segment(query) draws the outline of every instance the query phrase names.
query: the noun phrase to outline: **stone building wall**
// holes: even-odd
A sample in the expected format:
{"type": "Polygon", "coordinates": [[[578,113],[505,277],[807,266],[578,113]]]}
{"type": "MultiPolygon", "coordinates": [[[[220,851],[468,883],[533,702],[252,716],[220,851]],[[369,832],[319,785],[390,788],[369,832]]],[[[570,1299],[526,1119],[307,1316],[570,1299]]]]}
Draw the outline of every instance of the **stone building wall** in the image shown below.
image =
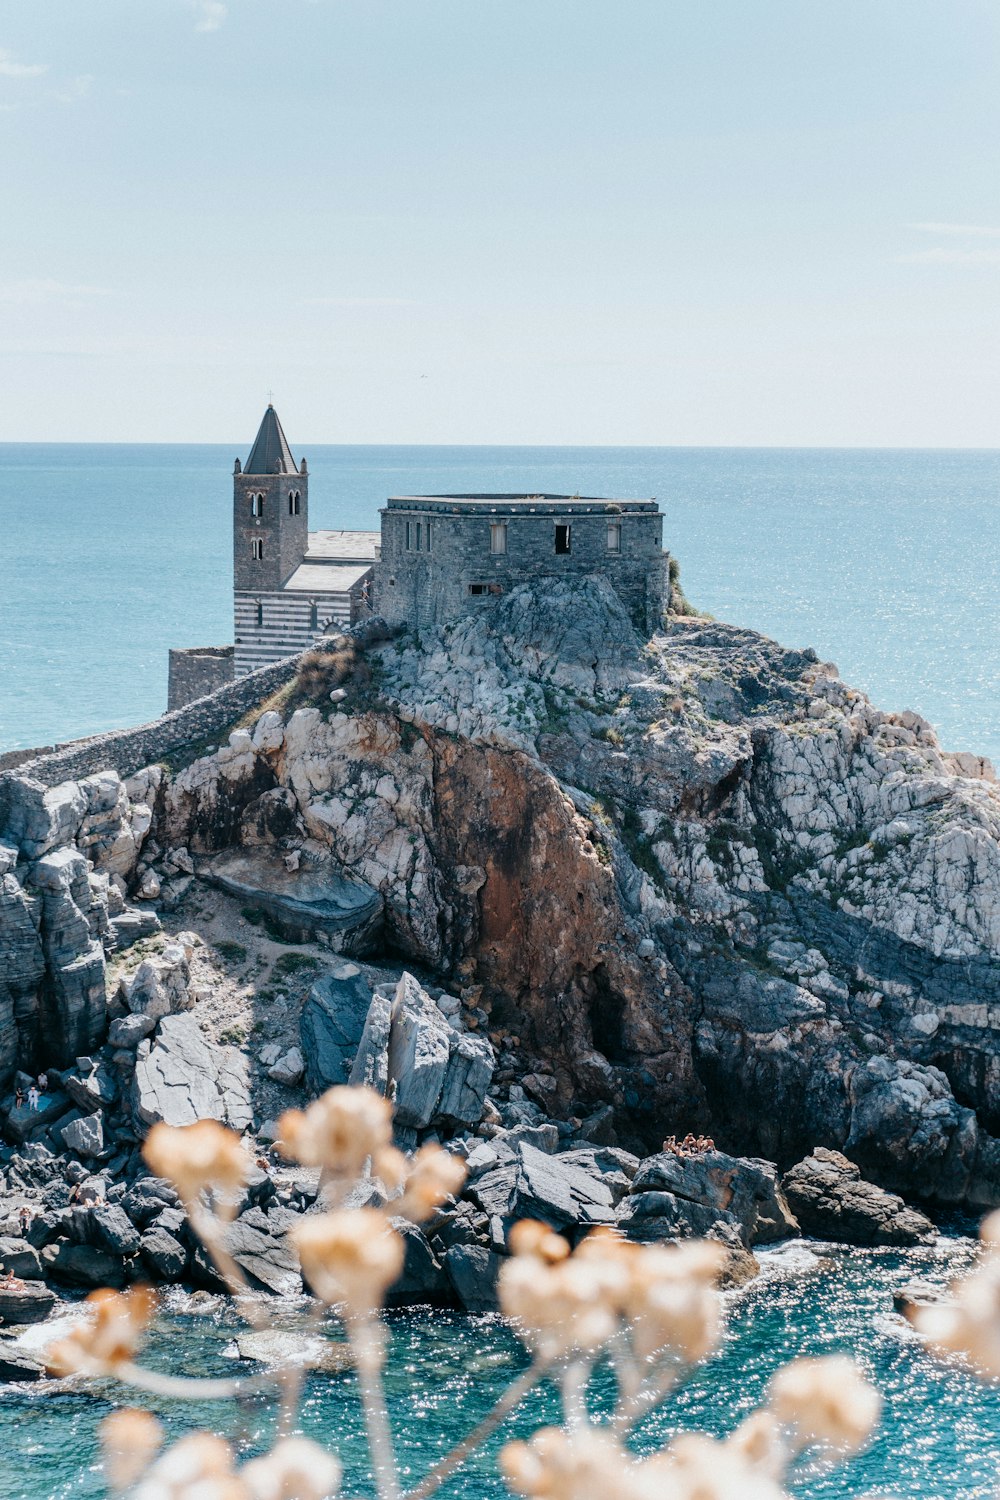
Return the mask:
{"type": "Polygon", "coordinates": [[[181,708],[199,698],[209,695],[234,679],[234,646],[171,649],[168,654],[168,712],[181,708]]]}
{"type": "Polygon", "coordinates": [[[242,473],[234,476],[234,586],[237,591],[278,590],[302,562],[308,549],[308,475],[297,473],[262,475],[242,473]],[[253,539],[262,539],[264,550],[262,560],[253,559],[253,539]],[[254,515],[254,496],[262,496],[261,515],[254,515]],[[298,496],[298,513],[290,513],[289,498],[298,496]]]}
{"type": "Polygon", "coordinates": [[[611,583],[641,630],[652,631],[658,624],[667,600],[667,556],[662,549],[662,518],[655,501],[551,501],[504,503],[500,497],[441,499],[390,500],[382,514],[382,546],[375,587],[375,611],[392,624],[410,623],[421,629],[436,626],[468,609],[487,606],[491,599],[520,583],[551,576],[602,574],[611,583]],[[506,552],[491,552],[491,525],[506,524],[506,552]],[[570,527],[569,552],[556,552],[556,527],[570,527]],[[620,551],[609,548],[609,525],[620,526],[620,551]]]}
{"type": "Polygon", "coordinates": [[[306,649],[331,630],[345,630],[365,613],[362,577],[351,590],[325,593],[310,593],[287,590],[271,593],[236,593],[234,602],[235,614],[235,672],[237,677],[306,649]]]}

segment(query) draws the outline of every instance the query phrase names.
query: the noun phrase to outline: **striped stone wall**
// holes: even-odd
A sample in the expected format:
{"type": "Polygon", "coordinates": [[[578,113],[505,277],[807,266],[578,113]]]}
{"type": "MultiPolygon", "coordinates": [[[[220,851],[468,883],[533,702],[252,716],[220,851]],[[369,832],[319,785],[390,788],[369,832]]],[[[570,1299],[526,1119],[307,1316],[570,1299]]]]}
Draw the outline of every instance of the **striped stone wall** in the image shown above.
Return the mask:
{"type": "Polygon", "coordinates": [[[309,595],[297,592],[235,593],[235,673],[237,677],[306,650],[320,638],[334,630],[347,628],[358,619],[363,610],[360,585],[353,590],[309,595]]]}

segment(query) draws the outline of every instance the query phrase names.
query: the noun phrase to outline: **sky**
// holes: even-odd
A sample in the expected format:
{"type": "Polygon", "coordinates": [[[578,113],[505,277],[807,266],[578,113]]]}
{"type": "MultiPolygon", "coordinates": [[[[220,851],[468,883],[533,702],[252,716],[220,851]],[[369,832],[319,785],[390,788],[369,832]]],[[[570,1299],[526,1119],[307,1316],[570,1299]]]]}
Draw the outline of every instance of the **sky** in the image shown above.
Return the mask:
{"type": "Polygon", "coordinates": [[[0,441],[250,442],[270,392],[294,442],[1000,447],[1000,7],[992,0],[33,0],[0,0],[0,441]]]}

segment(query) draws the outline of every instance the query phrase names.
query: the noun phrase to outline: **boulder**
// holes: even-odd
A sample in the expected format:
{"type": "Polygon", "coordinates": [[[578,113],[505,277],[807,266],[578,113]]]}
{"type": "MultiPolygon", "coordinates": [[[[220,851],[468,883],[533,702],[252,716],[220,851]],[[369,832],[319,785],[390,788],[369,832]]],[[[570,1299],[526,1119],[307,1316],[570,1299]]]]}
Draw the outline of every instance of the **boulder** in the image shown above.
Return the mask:
{"type": "Polygon", "coordinates": [[[183,1277],[188,1261],[187,1251],[175,1236],[159,1224],[155,1224],[143,1232],[140,1243],[141,1261],[156,1281],[178,1282],[183,1277]]]}
{"type": "Polygon", "coordinates": [[[0,1321],[7,1327],[35,1324],[45,1320],[57,1304],[57,1296],[41,1280],[26,1281],[22,1287],[0,1287],[0,1321]]]}
{"type": "Polygon", "coordinates": [[[41,1255],[46,1277],[68,1286],[90,1289],[107,1286],[118,1289],[125,1285],[126,1277],[123,1258],[92,1245],[71,1243],[64,1240],[46,1246],[41,1255]]]}
{"type": "Polygon", "coordinates": [[[518,1141],[513,1160],[477,1177],[468,1188],[468,1195],[490,1218],[509,1219],[532,1218],[539,1219],[558,1229],[597,1224],[612,1224],[615,1220],[614,1194],[599,1171],[593,1172],[560,1156],[550,1156],[525,1141],[518,1141]]]}
{"type": "Polygon", "coordinates": [[[100,1158],[105,1150],[102,1114],[96,1113],[91,1115],[74,1119],[60,1131],[61,1138],[66,1148],[80,1156],[92,1159],[100,1158]]]}
{"type": "Polygon", "coordinates": [[[235,1340],[240,1360],[272,1366],[299,1364],[311,1371],[327,1374],[338,1374],[350,1368],[353,1362],[350,1347],[345,1340],[335,1340],[319,1335],[304,1335],[296,1332],[276,1329],[240,1333],[235,1340]]]}
{"type": "MultiPolygon", "coordinates": [[[[745,1245],[767,1244],[796,1233],[799,1228],[781,1190],[775,1165],[755,1158],[737,1158],[714,1150],[689,1156],[664,1151],[642,1161],[634,1176],[625,1210],[626,1229],[637,1219],[660,1216],[675,1221],[680,1227],[686,1219],[690,1235],[704,1234],[713,1221],[735,1224],[745,1245]]],[[[643,1237],[636,1226],[636,1237],[643,1237]]]]}
{"type": "Polygon", "coordinates": [[[286,1086],[293,1086],[301,1080],[304,1072],[304,1058],[299,1048],[293,1047],[279,1057],[268,1069],[268,1075],[273,1081],[286,1086]]]}
{"type": "Polygon", "coordinates": [[[132,1085],[132,1109],[137,1128],[143,1131],[160,1120],[177,1127],[206,1118],[218,1120],[241,1132],[249,1126],[251,1118],[246,1059],[238,1049],[209,1043],[191,1014],[167,1015],[161,1022],[152,1045],[141,1043],[136,1055],[136,1067],[132,1085]]]}
{"type": "Polygon", "coordinates": [[[139,1043],[155,1030],[156,1022],[154,1018],[145,1014],[137,1013],[118,1018],[110,1024],[108,1036],[109,1043],[114,1049],[135,1050],[139,1043]]]}
{"type": "Polygon", "coordinates": [[[140,1236],[122,1208],[113,1204],[101,1204],[86,1210],[88,1221],[88,1241],[118,1256],[129,1257],[138,1253],[140,1246],[140,1236]]]}
{"type": "MultiPolygon", "coordinates": [[[[23,1382],[35,1382],[45,1377],[46,1370],[44,1365],[27,1354],[11,1341],[3,1339],[0,1343],[0,1382],[6,1383],[23,1382]]],[[[36,1319],[28,1321],[40,1321],[36,1319]]]]}
{"type": "Polygon", "coordinates": [[[66,1094],[60,1090],[52,1090],[42,1096],[38,1109],[31,1110],[26,1102],[19,1107],[15,1107],[12,1100],[8,1110],[6,1122],[6,1130],[11,1139],[17,1143],[23,1142],[35,1131],[42,1127],[51,1125],[69,1110],[70,1102],[66,1094]]]}
{"type": "Polygon", "coordinates": [[[839,1152],[817,1146],[812,1154],[787,1172],[782,1180],[782,1188],[805,1233],[819,1238],[865,1246],[888,1245],[907,1246],[933,1244],[938,1236],[935,1226],[924,1214],[907,1206],[901,1198],[863,1179],[859,1167],[839,1152]]]}
{"type": "Polygon", "coordinates": [[[483,1116],[485,1101],[492,1079],[495,1066],[495,1056],[491,1043],[484,1037],[459,1032],[452,1029],[449,1041],[449,1057],[437,1113],[455,1124],[475,1127],[483,1116]]]}
{"type": "Polygon", "coordinates": [[[491,1250],[478,1245],[457,1245],[447,1251],[444,1258],[444,1268],[459,1306],[469,1312],[482,1312],[495,1310],[498,1306],[496,1289],[500,1266],[500,1257],[491,1250]]]}
{"type": "MultiPolygon", "coordinates": [[[[229,1226],[226,1235],[226,1244],[235,1261],[254,1284],[279,1296],[299,1294],[303,1288],[297,1255],[290,1241],[285,1236],[277,1237],[263,1231],[245,1215],[229,1226]]],[[[262,1214],[259,1209],[251,1213],[262,1214]]]]}
{"type": "Polygon", "coordinates": [[[116,915],[110,915],[108,923],[108,931],[105,937],[105,944],[109,952],[116,952],[126,949],[138,941],[161,931],[161,923],[156,913],[150,909],[143,910],[133,907],[126,907],[123,911],[116,915]]]}
{"type": "Polygon", "coordinates": [[[164,1180],[153,1177],[145,1177],[136,1181],[123,1198],[121,1206],[132,1222],[140,1229],[144,1229],[166,1209],[176,1207],[179,1201],[178,1196],[172,1185],[164,1180]]]}
{"type": "Polygon", "coordinates": [[[113,1105],[118,1095],[118,1084],[113,1071],[103,1063],[99,1063],[81,1075],[68,1072],[61,1074],[62,1087],[75,1105],[86,1114],[113,1105]]]}
{"type": "Polygon", "coordinates": [[[0,1237],[0,1273],[5,1275],[10,1272],[20,1279],[28,1281],[34,1280],[40,1281],[43,1276],[40,1258],[36,1247],[22,1238],[0,1237]]]}
{"type": "Polygon", "coordinates": [[[351,1069],[349,1081],[352,1086],[369,1086],[384,1096],[388,1092],[389,1081],[388,1060],[392,1003],[390,998],[376,991],[371,1000],[355,1058],[351,1069]]]}
{"type": "Polygon", "coordinates": [[[438,1305],[447,1300],[448,1284],[441,1264],[422,1230],[416,1225],[405,1219],[393,1218],[391,1223],[404,1240],[405,1250],[404,1268],[401,1275],[390,1289],[386,1301],[386,1306],[395,1307],[428,1304],[438,1305]]]}
{"type": "Polygon", "coordinates": [[[405,972],[400,978],[392,1004],[388,1054],[389,1081],[395,1086],[395,1121],[398,1127],[416,1129],[427,1128],[437,1111],[449,1065],[451,1028],[432,999],[411,974],[405,972]]]}
{"type": "Polygon", "coordinates": [[[317,1096],[329,1087],[346,1084],[350,1075],[350,1066],[359,1049],[372,996],[371,987],[357,964],[345,961],[314,983],[303,1006],[300,1019],[301,1050],[305,1063],[306,1087],[317,1096]]]}
{"type": "Polygon", "coordinates": [[[180,944],[172,943],[164,947],[161,953],[143,961],[132,977],[124,976],[119,983],[121,996],[131,1013],[142,1015],[155,1021],[167,1016],[190,1009],[193,1003],[190,987],[190,975],[187,957],[184,949],[180,944]]]}

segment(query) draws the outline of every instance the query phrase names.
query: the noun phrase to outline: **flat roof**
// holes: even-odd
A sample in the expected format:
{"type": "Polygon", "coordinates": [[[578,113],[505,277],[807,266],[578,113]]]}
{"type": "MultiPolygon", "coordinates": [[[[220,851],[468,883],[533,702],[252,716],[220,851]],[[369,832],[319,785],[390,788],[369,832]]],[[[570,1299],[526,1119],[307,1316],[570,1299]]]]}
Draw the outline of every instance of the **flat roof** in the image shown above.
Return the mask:
{"type": "Polygon", "coordinates": [[[306,562],[335,561],[359,561],[373,562],[376,557],[376,549],[381,540],[380,532],[374,531],[327,530],[309,532],[306,562]]]}
{"type": "Polygon", "coordinates": [[[300,565],[283,586],[283,591],[305,592],[312,594],[333,594],[346,593],[371,570],[372,563],[368,561],[351,563],[311,562],[307,560],[300,565]]]}
{"type": "Polygon", "coordinates": [[[600,509],[617,506],[631,510],[655,511],[659,508],[656,498],[598,497],[541,493],[476,493],[467,494],[410,495],[390,496],[386,504],[393,508],[420,508],[428,506],[436,508],[488,510],[496,507],[549,511],[561,511],[579,508],[600,509]]]}

